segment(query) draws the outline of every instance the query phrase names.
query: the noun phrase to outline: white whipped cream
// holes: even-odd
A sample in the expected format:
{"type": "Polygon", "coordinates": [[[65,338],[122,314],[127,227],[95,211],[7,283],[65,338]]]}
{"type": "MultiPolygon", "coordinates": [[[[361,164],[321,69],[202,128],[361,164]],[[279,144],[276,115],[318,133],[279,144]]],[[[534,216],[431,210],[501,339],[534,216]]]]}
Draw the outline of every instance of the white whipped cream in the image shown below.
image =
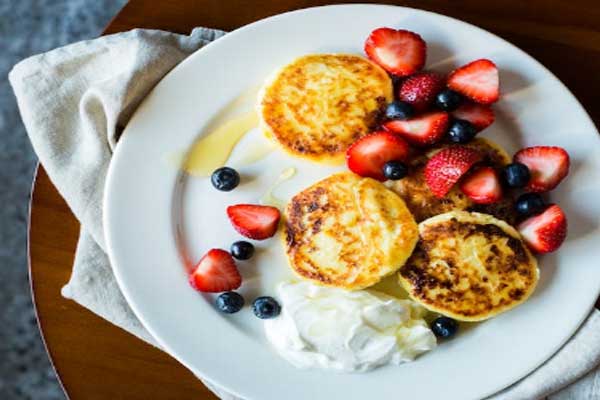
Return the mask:
{"type": "Polygon", "coordinates": [[[432,349],[436,346],[436,338],[422,318],[425,312],[423,308],[410,300],[402,300],[374,291],[349,291],[333,288],[320,287],[307,282],[287,282],[279,285],[278,293],[282,306],[282,312],[277,318],[265,320],[265,329],[267,338],[283,358],[299,368],[322,368],[343,371],[365,371],[390,363],[395,365],[414,360],[416,356],[432,349]]]}

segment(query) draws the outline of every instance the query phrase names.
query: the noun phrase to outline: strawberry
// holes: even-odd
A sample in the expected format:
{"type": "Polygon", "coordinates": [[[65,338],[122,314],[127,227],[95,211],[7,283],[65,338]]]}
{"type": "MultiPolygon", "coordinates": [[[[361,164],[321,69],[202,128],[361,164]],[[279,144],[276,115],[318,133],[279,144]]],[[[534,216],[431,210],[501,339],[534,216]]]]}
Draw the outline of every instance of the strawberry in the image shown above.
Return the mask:
{"type": "Polygon", "coordinates": [[[422,68],[425,62],[426,56],[426,43],[418,34],[405,30],[396,30],[389,28],[379,28],[371,32],[365,43],[364,48],[365,52],[370,59],[379,65],[388,72],[398,76],[407,76],[416,72],[422,68]]]}
{"type": "Polygon", "coordinates": [[[401,136],[410,143],[417,146],[425,146],[433,144],[442,138],[446,132],[449,122],[449,118],[448,113],[441,111],[424,114],[418,117],[406,120],[393,120],[386,122],[383,126],[385,129],[401,136]]]}
{"type": "Polygon", "coordinates": [[[488,166],[478,169],[464,178],[460,185],[461,191],[474,202],[478,204],[491,204],[499,201],[502,197],[502,186],[495,170],[488,166]]]}
{"type": "Polygon", "coordinates": [[[490,106],[473,103],[465,103],[452,112],[452,116],[455,118],[465,120],[469,122],[479,131],[483,130],[492,124],[495,119],[494,113],[490,106]]]}
{"type": "Polygon", "coordinates": [[[484,104],[491,104],[498,100],[499,96],[499,79],[497,67],[493,62],[487,59],[478,59],[453,71],[448,78],[448,87],[462,94],[476,102],[484,104]]]}
{"type": "Polygon", "coordinates": [[[514,160],[527,166],[529,170],[531,177],[526,189],[531,192],[544,192],[554,189],[568,173],[570,164],[570,159],[568,154],[562,147],[548,146],[535,146],[522,149],[514,155],[514,160]]]}
{"type": "Polygon", "coordinates": [[[398,92],[399,99],[412,105],[417,112],[425,111],[434,101],[437,94],[444,89],[445,84],[444,80],[440,75],[430,72],[421,72],[406,79],[400,86],[398,92]]]}
{"type": "Polygon", "coordinates": [[[227,214],[234,228],[242,235],[249,238],[257,240],[262,240],[271,237],[276,233],[280,217],[280,213],[278,209],[271,206],[267,206],[248,204],[239,204],[227,207],[227,214]]]}
{"type": "Polygon", "coordinates": [[[223,249],[211,249],[208,253],[201,258],[189,277],[189,282],[196,290],[204,292],[221,292],[233,290],[240,287],[242,279],[231,255],[223,249]]]}
{"type": "Polygon", "coordinates": [[[455,145],[442,149],[430,158],[425,166],[424,172],[425,180],[429,188],[435,196],[442,198],[446,195],[457,181],[470,169],[472,165],[481,160],[482,156],[477,150],[465,146],[455,145]]]}
{"type": "Polygon", "coordinates": [[[567,220],[565,215],[561,208],[557,205],[550,205],[543,213],[531,217],[519,224],[518,229],[526,244],[533,250],[538,253],[548,253],[557,250],[565,239],[567,234],[567,220]]]}
{"type": "Polygon", "coordinates": [[[363,137],[352,144],[347,150],[346,157],[348,168],[353,172],[364,177],[368,177],[382,181],[386,180],[383,171],[384,164],[389,161],[403,161],[408,157],[409,151],[409,146],[402,138],[389,132],[383,131],[379,131],[363,137]]]}

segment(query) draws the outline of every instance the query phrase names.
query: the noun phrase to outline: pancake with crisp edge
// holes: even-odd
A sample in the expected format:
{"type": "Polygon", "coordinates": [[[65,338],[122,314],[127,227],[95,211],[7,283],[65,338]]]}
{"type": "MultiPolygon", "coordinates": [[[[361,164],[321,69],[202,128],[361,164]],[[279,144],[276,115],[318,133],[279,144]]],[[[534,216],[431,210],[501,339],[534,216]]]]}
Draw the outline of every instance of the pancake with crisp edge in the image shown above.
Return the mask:
{"type": "Polygon", "coordinates": [[[258,108],[262,130],[291,155],[319,162],[332,163],[342,162],[346,150],[353,142],[375,129],[379,122],[379,118],[384,108],[393,98],[393,86],[390,78],[384,70],[372,62],[360,56],[347,54],[311,54],[299,58],[279,70],[265,85],[259,95],[258,108]]]}
{"type": "Polygon", "coordinates": [[[511,309],[527,300],[537,285],[539,274],[536,260],[530,252],[515,229],[503,221],[497,219],[490,215],[472,212],[454,211],[429,218],[419,224],[419,241],[412,255],[399,272],[400,283],[409,294],[411,298],[430,310],[463,321],[477,321],[489,318],[511,309]]]}
{"type": "Polygon", "coordinates": [[[401,198],[378,181],[370,178],[362,178],[352,173],[346,172],[330,176],[305,189],[293,197],[287,207],[285,218],[285,248],[291,267],[297,274],[318,284],[353,290],[362,289],[377,283],[380,279],[397,271],[411,254],[417,241],[417,225],[401,198]]]}

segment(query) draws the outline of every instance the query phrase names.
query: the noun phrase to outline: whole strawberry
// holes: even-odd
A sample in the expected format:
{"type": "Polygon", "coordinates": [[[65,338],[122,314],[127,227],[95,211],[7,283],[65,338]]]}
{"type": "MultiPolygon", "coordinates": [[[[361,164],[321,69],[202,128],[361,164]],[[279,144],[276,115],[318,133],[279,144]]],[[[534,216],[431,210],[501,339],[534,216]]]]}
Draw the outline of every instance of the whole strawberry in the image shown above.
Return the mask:
{"type": "Polygon", "coordinates": [[[427,110],[434,101],[438,93],[444,89],[445,85],[444,79],[438,74],[430,72],[422,72],[414,75],[405,80],[399,87],[398,95],[399,99],[412,105],[417,112],[421,112],[427,110]]]}

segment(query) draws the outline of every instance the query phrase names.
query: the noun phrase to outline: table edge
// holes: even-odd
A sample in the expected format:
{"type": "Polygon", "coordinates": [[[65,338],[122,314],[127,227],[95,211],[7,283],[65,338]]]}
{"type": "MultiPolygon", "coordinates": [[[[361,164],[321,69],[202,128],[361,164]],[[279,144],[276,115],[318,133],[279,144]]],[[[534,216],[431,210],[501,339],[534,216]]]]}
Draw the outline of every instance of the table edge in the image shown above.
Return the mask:
{"type": "Polygon", "coordinates": [[[31,238],[32,212],[36,189],[36,186],[40,172],[44,168],[38,160],[36,165],[31,186],[28,208],[27,237],[27,253],[28,275],[30,294],[39,333],[50,364],[60,386],[67,399],[71,399],[69,395],[64,382],[54,362],[54,358],[51,350],[47,343],[42,321],[42,320],[38,311],[37,299],[34,288],[34,282],[32,274],[31,238]]]}

